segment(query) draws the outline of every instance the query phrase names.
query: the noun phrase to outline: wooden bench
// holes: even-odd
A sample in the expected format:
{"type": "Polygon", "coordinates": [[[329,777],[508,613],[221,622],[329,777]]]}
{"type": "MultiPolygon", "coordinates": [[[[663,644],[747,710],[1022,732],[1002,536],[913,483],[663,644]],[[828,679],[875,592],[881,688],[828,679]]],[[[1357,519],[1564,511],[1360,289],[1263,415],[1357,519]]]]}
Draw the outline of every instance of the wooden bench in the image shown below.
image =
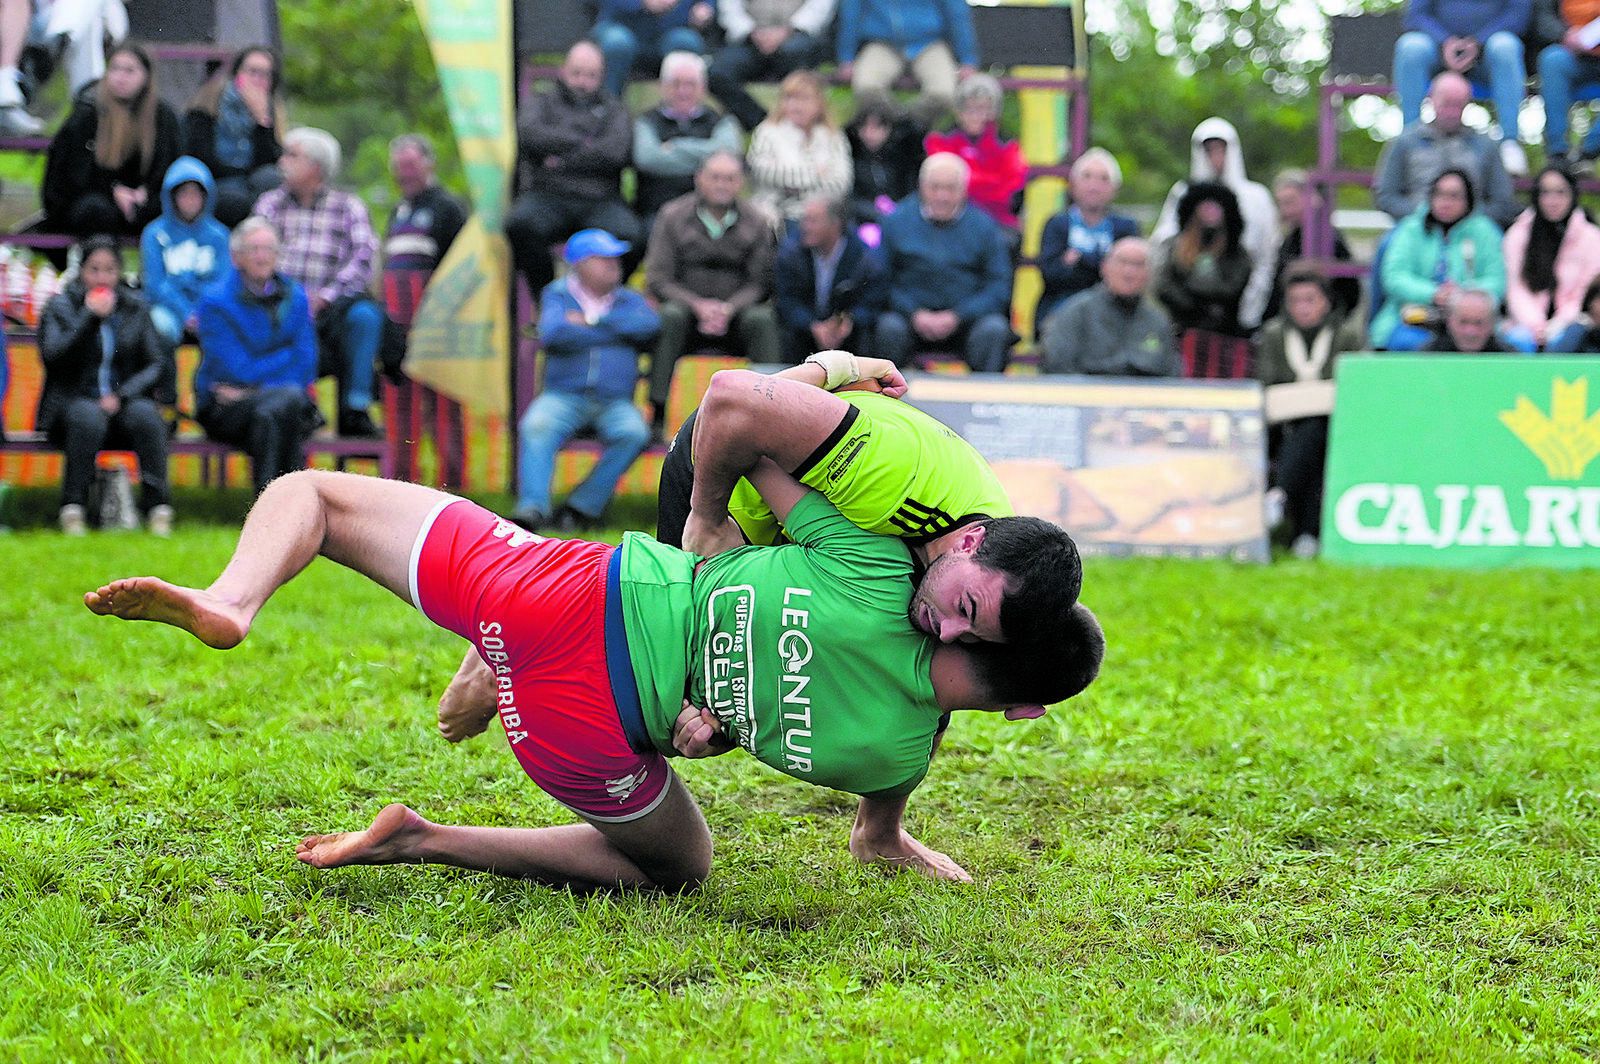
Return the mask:
{"type": "MultiPolygon", "coordinates": [[[[28,429],[8,429],[0,453],[51,454],[60,452],[46,441],[43,433],[33,429],[31,412],[42,383],[42,372],[29,333],[18,331],[10,336],[7,350],[12,388],[17,392],[12,407],[15,413],[20,407],[26,416],[18,418],[16,423],[29,425],[28,429]]],[[[395,475],[395,452],[386,438],[361,439],[314,435],[304,446],[309,465],[321,459],[342,472],[352,463],[370,463],[379,476],[387,478],[395,475]]],[[[228,487],[230,456],[242,453],[232,447],[208,439],[185,425],[169,442],[169,458],[192,458],[198,462],[200,487],[228,487]]],[[[199,355],[192,345],[179,348],[179,377],[186,389],[199,355]]],[[[103,450],[102,454],[127,455],[123,462],[132,463],[132,453],[103,450]]],[[[180,402],[192,405],[192,396],[184,395],[180,402]]]]}
{"type": "MultiPolygon", "coordinates": [[[[385,441],[315,436],[304,445],[309,465],[318,455],[328,457],[336,470],[345,471],[350,462],[371,462],[381,477],[390,477],[393,473],[393,454],[385,441]]],[[[237,452],[235,448],[200,436],[179,435],[169,441],[169,457],[190,456],[199,459],[201,471],[201,487],[228,488],[228,458],[237,452]]],[[[50,444],[39,431],[18,432],[9,430],[0,450],[24,453],[58,453],[59,449],[50,444]]],[[[102,454],[132,454],[117,450],[106,450],[102,454]]]]}

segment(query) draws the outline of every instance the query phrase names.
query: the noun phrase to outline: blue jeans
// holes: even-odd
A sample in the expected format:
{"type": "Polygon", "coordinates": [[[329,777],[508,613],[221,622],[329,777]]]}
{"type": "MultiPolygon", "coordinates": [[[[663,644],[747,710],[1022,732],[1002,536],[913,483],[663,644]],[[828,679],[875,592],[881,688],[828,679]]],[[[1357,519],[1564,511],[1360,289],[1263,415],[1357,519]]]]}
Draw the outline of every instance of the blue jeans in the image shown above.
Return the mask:
{"type": "MultiPolygon", "coordinates": [[[[1526,70],[1523,42],[1515,35],[1503,31],[1494,33],[1484,42],[1481,60],[1466,75],[1475,86],[1488,88],[1502,132],[1502,140],[1518,140],[1517,116],[1525,93],[1526,70]]],[[[1433,76],[1444,68],[1440,54],[1440,44],[1423,32],[1410,31],[1401,35],[1395,46],[1393,79],[1398,93],[1403,122],[1408,125],[1419,120],[1422,104],[1433,76]]]]}
{"type": "Polygon", "coordinates": [[[1407,324],[1403,322],[1395,326],[1383,349],[1392,352],[1404,352],[1419,351],[1437,337],[1437,333],[1425,326],[1407,324]]]}
{"type": "Polygon", "coordinates": [[[630,27],[616,22],[602,21],[593,28],[592,36],[604,55],[605,64],[604,87],[615,96],[622,97],[628,79],[637,63],[649,66],[653,76],[664,55],[673,51],[686,51],[704,55],[705,45],[699,33],[687,27],[678,27],[664,33],[641,39],[630,27]]]}
{"type": "MultiPolygon", "coordinates": [[[[1540,53],[1537,61],[1541,90],[1546,110],[1545,143],[1547,153],[1555,155],[1567,150],[1569,114],[1579,90],[1588,90],[1587,94],[1591,99],[1596,90],[1600,90],[1600,58],[1574,53],[1560,43],[1546,47],[1540,53]]],[[[1600,155],[1600,123],[1592,125],[1580,148],[1585,155],[1600,155]]]]}
{"type": "Polygon", "coordinates": [[[385,316],[383,308],[370,298],[362,297],[345,304],[340,321],[332,317],[338,310],[337,304],[326,306],[316,322],[319,340],[324,349],[319,370],[324,374],[332,373],[338,378],[340,405],[343,410],[365,411],[374,400],[375,364],[382,339],[385,316]]]}
{"type": "Polygon", "coordinates": [[[764,54],[747,40],[731,43],[720,51],[710,65],[708,76],[710,90],[748,132],[767,117],[767,110],[744,89],[747,82],[778,80],[795,70],[815,68],[823,56],[821,41],[802,31],[794,30],[788,39],[770,54],[764,54]]]}
{"type": "Polygon", "coordinates": [[[584,394],[545,391],[529,406],[519,422],[518,511],[535,510],[550,514],[550,490],[558,451],[568,439],[586,425],[592,425],[603,447],[599,461],[581,484],[568,496],[567,505],[589,519],[599,518],[615,492],[618,481],[645,448],[650,434],[642,416],[629,399],[603,399],[584,394]]]}
{"type": "Polygon", "coordinates": [[[1001,314],[987,314],[974,321],[963,321],[949,337],[937,343],[922,340],[915,332],[908,317],[894,311],[885,311],[878,319],[873,340],[873,351],[876,357],[888,359],[898,366],[905,366],[917,351],[925,349],[960,352],[973,372],[1003,372],[1007,364],[1012,335],[1008,320],[1001,314]]]}
{"type": "MultiPolygon", "coordinates": [[[[1581,323],[1572,323],[1557,333],[1547,337],[1544,349],[1545,353],[1574,353],[1579,349],[1586,329],[1581,323]]],[[[1501,338],[1515,350],[1525,353],[1536,353],[1540,350],[1530,328],[1515,324],[1503,324],[1500,330],[1501,338]]]]}

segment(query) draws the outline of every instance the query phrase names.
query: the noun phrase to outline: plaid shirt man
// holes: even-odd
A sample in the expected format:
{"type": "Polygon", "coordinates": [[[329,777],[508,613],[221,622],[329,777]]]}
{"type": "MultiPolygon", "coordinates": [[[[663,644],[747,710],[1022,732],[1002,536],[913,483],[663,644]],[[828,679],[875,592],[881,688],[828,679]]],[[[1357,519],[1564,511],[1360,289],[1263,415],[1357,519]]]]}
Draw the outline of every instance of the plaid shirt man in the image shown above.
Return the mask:
{"type": "Polygon", "coordinates": [[[318,297],[330,304],[345,295],[364,295],[371,280],[378,244],[365,204],[353,194],[325,186],[318,191],[310,207],[302,206],[285,187],[264,192],[253,211],[272,223],[280,236],[279,270],[301,284],[314,302],[318,297]]]}

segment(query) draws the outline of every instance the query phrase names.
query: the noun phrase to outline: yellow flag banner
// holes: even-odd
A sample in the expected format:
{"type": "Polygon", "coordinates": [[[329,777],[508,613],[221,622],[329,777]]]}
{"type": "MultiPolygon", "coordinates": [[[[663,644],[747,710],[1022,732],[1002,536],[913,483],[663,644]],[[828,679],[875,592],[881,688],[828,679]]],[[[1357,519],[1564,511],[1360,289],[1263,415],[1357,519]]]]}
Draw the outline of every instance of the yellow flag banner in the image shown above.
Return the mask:
{"type": "Polygon", "coordinates": [[[407,375],[471,407],[499,413],[510,412],[509,251],[501,229],[515,147],[512,83],[510,4],[500,0],[415,0],[415,6],[435,61],[456,136],[474,213],[434,274],[413,321],[404,368],[407,375]]]}

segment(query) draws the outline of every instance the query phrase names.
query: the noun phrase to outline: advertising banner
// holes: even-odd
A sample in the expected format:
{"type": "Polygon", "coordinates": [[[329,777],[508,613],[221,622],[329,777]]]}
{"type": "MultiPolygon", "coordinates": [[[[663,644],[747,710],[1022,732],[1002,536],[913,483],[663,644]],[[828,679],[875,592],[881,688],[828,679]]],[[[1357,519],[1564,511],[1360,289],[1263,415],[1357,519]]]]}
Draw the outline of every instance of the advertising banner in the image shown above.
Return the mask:
{"type": "Polygon", "coordinates": [[[1215,557],[1264,562],[1269,557],[1263,517],[1265,442],[1261,387],[1252,381],[1197,381],[1075,377],[999,378],[916,376],[907,399],[968,439],[994,468],[1018,513],[1050,519],[1070,531],[1084,554],[1215,557]]]}
{"type": "Polygon", "coordinates": [[[1328,559],[1379,564],[1485,567],[1524,564],[1575,567],[1600,566],[1600,426],[1600,358],[1552,356],[1345,356],[1337,367],[1337,407],[1332,422],[1324,508],[1322,551],[1328,559]]]}
{"type": "Polygon", "coordinates": [[[473,408],[500,413],[510,411],[509,251],[501,229],[515,147],[509,5],[493,0],[416,0],[415,6],[435,60],[468,183],[473,214],[433,276],[412,326],[404,369],[407,375],[473,408]]]}

